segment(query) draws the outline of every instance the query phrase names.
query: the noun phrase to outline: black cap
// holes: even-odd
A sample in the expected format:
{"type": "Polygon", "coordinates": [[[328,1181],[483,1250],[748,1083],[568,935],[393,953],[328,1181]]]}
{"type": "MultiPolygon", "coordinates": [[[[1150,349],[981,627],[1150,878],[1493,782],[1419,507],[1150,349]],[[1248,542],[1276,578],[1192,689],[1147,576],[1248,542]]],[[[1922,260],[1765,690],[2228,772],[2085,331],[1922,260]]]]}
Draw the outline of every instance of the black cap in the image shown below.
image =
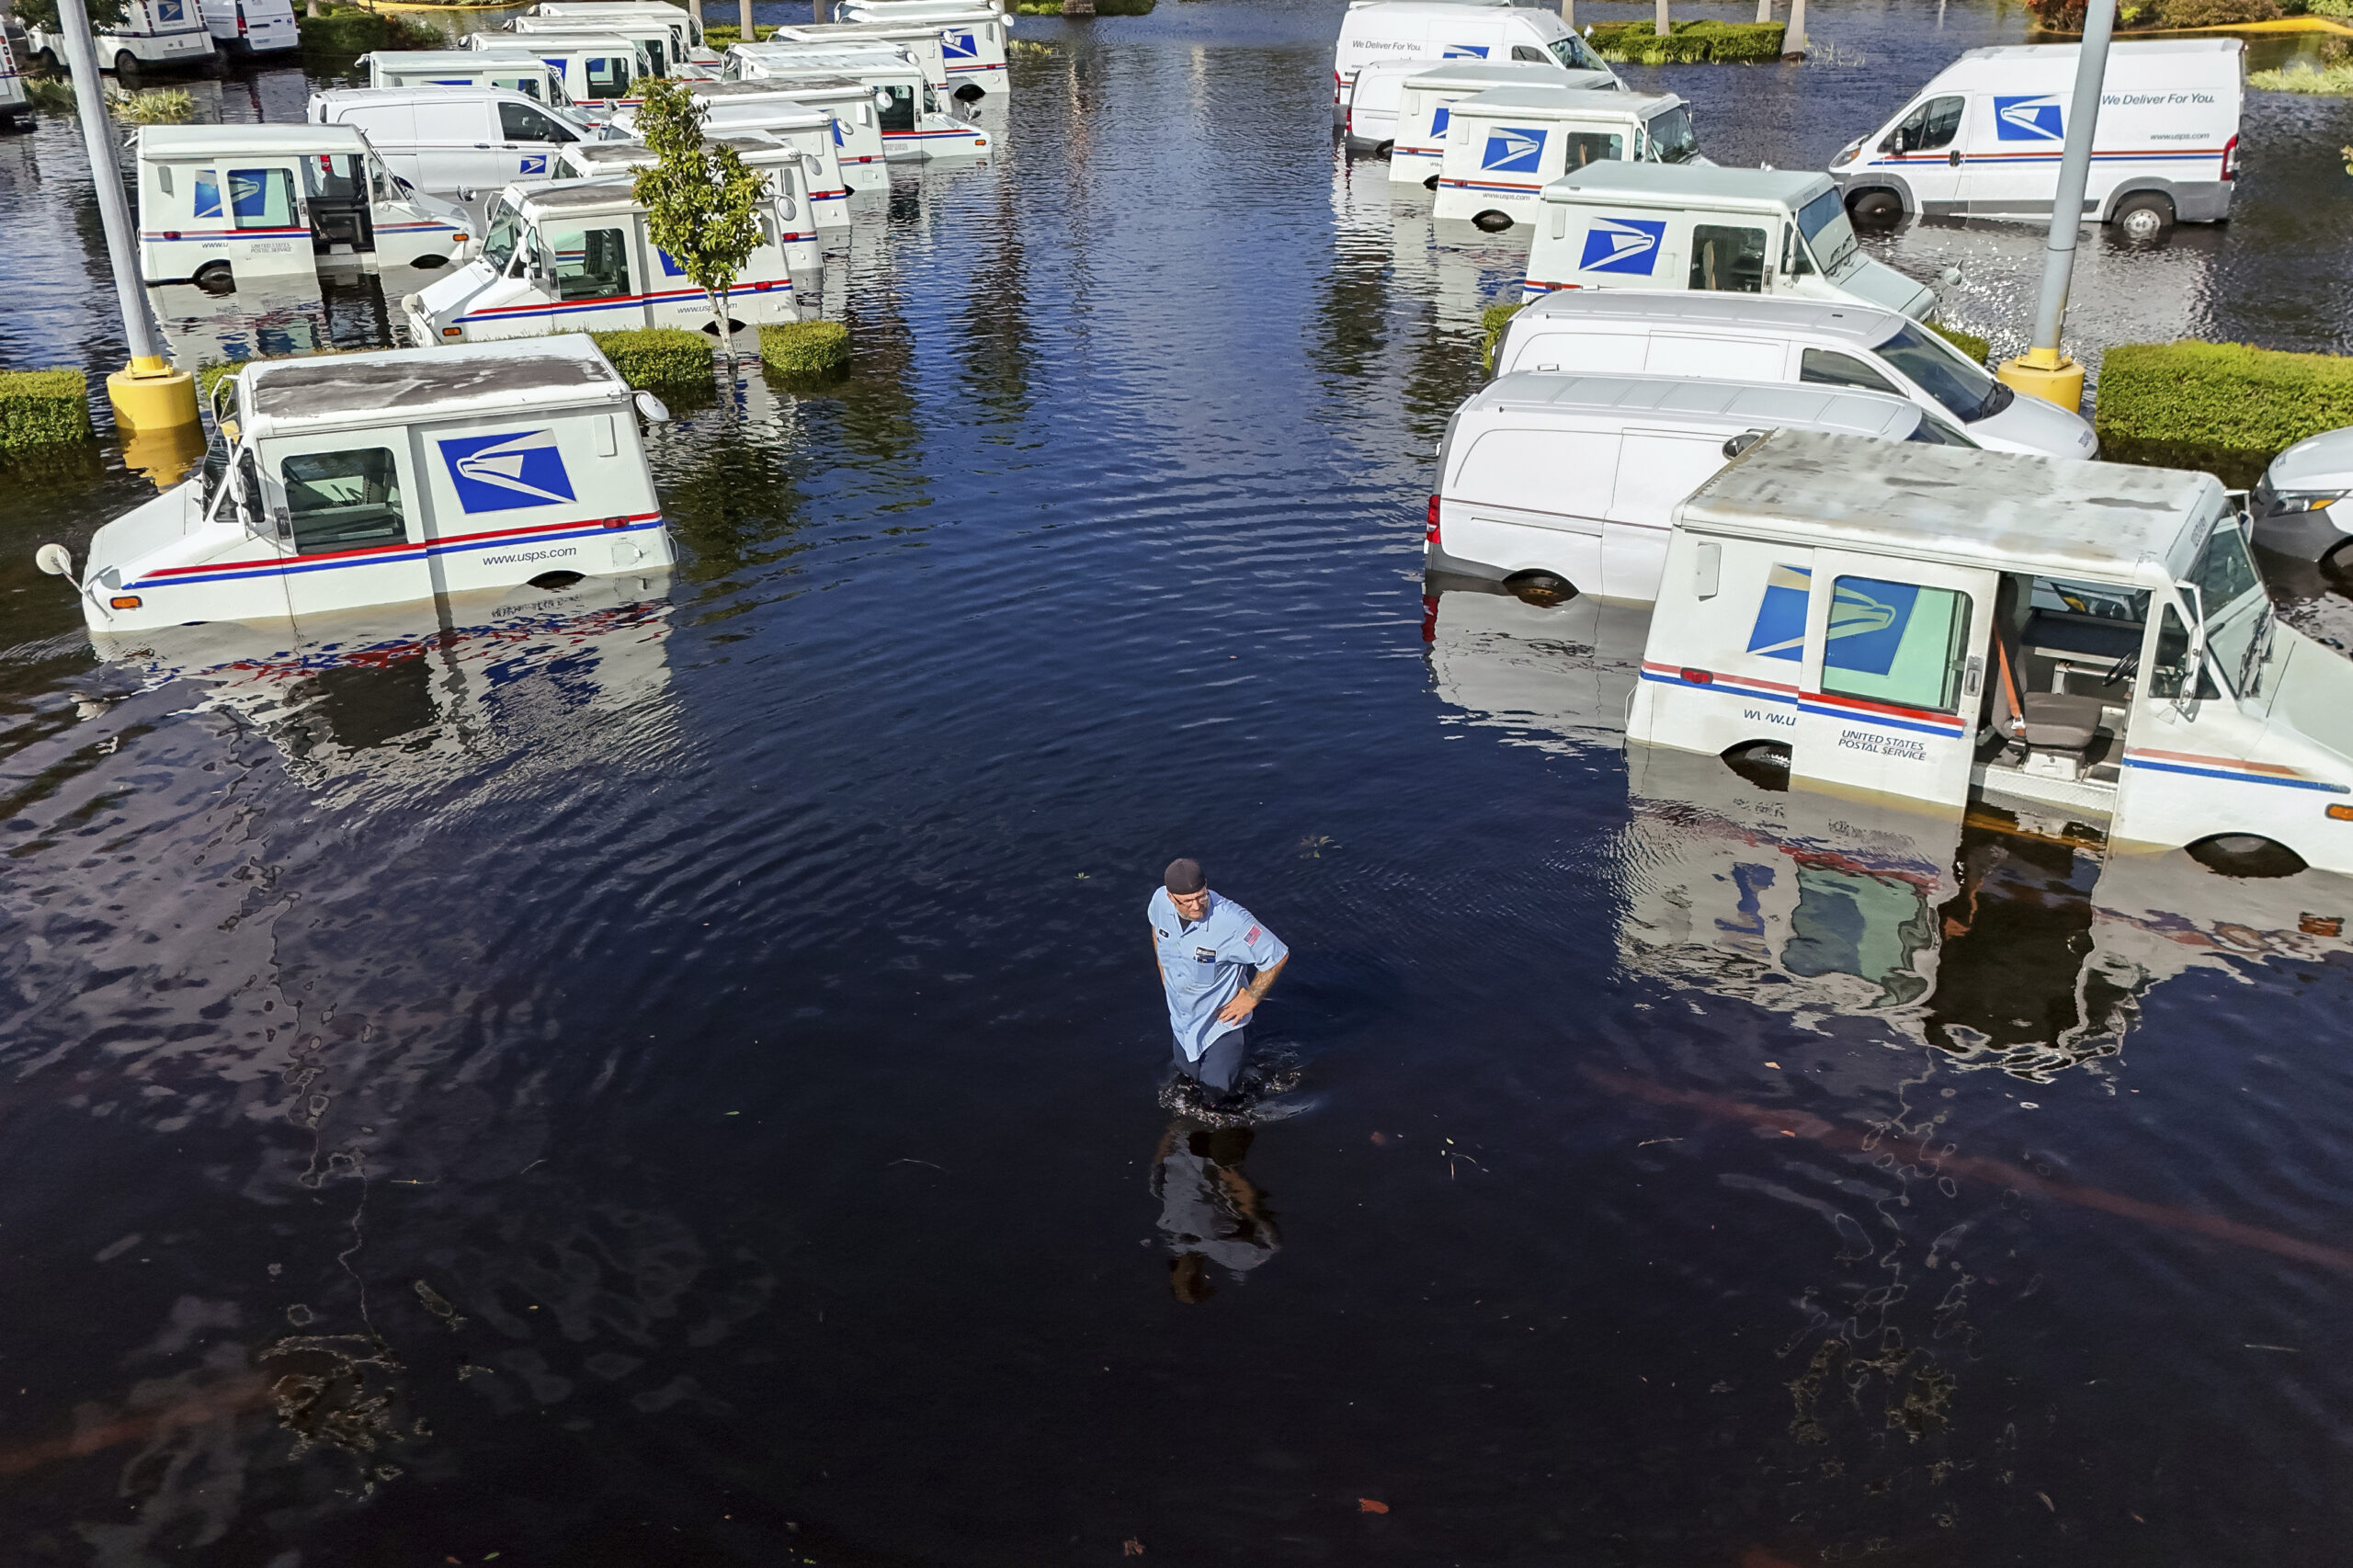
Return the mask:
{"type": "Polygon", "coordinates": [[[1200,892],[1205,887],[1205,877],[1199,863],[1188,858],[1179,858],[1169,864],[1165,872],[1165,886],[1169,894],[1181,896],[1200,892]]]}

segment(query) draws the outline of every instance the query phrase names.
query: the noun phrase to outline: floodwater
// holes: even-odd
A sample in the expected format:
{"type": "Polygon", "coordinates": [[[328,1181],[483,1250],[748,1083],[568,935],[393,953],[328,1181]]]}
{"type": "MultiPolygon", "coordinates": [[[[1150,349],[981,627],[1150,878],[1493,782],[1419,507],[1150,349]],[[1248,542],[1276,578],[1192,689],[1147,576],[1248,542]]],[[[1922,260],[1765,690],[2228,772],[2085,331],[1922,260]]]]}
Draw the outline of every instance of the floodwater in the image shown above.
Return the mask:
{"type": "MultiPolygon", "coordinates": [[[[685,560],[676,574],[307,628],[298,648],[214,629],[102,665],[34,545],[73,543],[153,487],[114,450],[15,471],[0,542],[1,828],[0,1561],[84,1565],[1317,1563],[2338,1563],[2353,1492],[2351,883],[2219,879],[2187,861],[1753,789],[1716,766],[1621,754],[1596,612],[1424,587],[1420,507],[1444,415],[1472,386],[1485,267],[1330,145],[1327,66],[1338,7],[1168,0],[1147,19],[1023,22],[1002,159],[872,192],[825,284],[858,358],[836,387],[679,397],[653,459],[685,560]],[[1254,1128],[1205,1130],[1159,1108],[1165,1036],[1141,912],[1160,865],[1188,852],[1295,949],[1263,1025],[1301,1072],[1254,1128]]],[[[2344,351],[2347,102],[2255,98],[2238,220],[2150,253],[2086,244],[2078,347],[2183,332],[2344,351]]],[[[1647,73],[1693,97],[1715,157],[1815,166],[1962,45],[2019,33],[2014,10],[1816,6],[1817,65],[1647,73]]],[[[116,362],[68,126],[0,144],[15,267],[5,363],[116,362]]],[[[183,349],[370,342],[384,312],[364,281],[230,315],[199,295],[174,318],[183,349]]],[[[1963,325],[2014,334],[2040,237],[1983,223],[1913,229],[1887,252],[1924,276],[1964,257],[1963,325]]],[[[225,85],[224,117],[299,114],[303,79],[275,69],[225,85]]],[[[2342,601],[2312,582],[2299,611],[2325,624],[2342,601]]]]}

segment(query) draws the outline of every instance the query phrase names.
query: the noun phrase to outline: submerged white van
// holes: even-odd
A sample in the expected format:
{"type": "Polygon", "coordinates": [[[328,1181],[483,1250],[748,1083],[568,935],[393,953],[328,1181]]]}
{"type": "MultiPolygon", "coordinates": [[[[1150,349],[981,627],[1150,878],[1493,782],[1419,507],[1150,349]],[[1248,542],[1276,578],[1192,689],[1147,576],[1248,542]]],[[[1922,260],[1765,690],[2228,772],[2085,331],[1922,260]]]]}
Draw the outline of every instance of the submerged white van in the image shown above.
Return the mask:
{"type": "Polygon", "coordinates": [[[668,59],[673,62],[715,62],[719,56],[707,46],[699,18],[688,9],[656,0],[545,0],[530,7],[527,16],[594,19],[608,17],[656,18],[665,23],[669,30],[668,59]]]}
{"type": "MultiPolygon", "coordinates": [[[[98,528],[76,580],[60,546],[42,547],[42,569],[70,568],[93,636],[134,632],[199,621],[267,621],[476,590],[666,568],[675,559],[644,458],[629,388],[587,336],[433,352],[389,350],[252,362],[221,386],[233,404],[216,424],[213,444],[195,477],[98,528]]],[[[661,418],[659,402],[642,395],[636,406],[661,418]]]]}
{"type": "Polygon", "coordinates": [[[639,13],[616,7],[608,14],[601,7],[597,14],[537,13],[512,17],[501,29],[513,35],[523,47],[537,50],[547,38],[560,35],[626,38],[636,44],[644,53],[645,74],[661,77],[673,76],[683,62],[675,52],[675,33],[671,18],[659,13],[639,13]]]}
{"type": "Polygon", "coordinates": [[[390,172],[354,126],[301,124],[145,126],[138,130],[136,158],[141,271],[147,283],[189,281],[217,290],[242,278],[310,275],[343,265],[372,271],[398,265],[431,269],[469,254],[472,227],[463,208],[416,190],[390,172]]]}
{"type": "Polygon", "coordinates": [[[1844,389],[1640,376],[1521,374],[1501,378],[1465,402],[1451,417],[1439,454],[1440,489],[1428,499],[1426,569],[1646,605],[1655,595],[1675,505],[1767,431],[1796,426],[1892,441],[1970,446],[1967,437],[1907,400],[1844,389]]]}
{"type": "Polygon", "coordinates": [[[565,110],[542,104],[524,93],[488,88],[430,86],[404,89],[335,89],[313,94],[308,113],[313,123],[357,126],[392,173],[422,190],[448,193],[494,190],[515,181],[554,177],[554,159],[562,147],[599,137],[599,131],[565,110]]]}
{"type": "Polygon", "coordinates": [[[1980,800],[2044,824],[2104,824],[2111,845],[2183,846],[2246,866],[2353,871],[2353,663],[2279,621],[2248,548],[2245,519],[2211,474],[1871,442],[1791,429],[1765,437],[1677,507],[1628,729],[1629,740],[1727,757],[1776,754],[1794,778],[1951,807],[1980,800]]]}
{"type": "Polygon", "coordinates": [[[1941,335],[1898,312],[1870,306],[1786,297],[1576,290],[1552,293],[1517,312],[1507,323],[1493,354],[1496,372],[1674,375],[1851,388],[1904,397],[1962,430],[1981,448],[2080,461],[2097,455],[2097,437],[2088,421],[2043,399],[2018,396],[1941,335]]]}
{"type": "MultiPolygon", "coordinates": [[[[1438,68],[1418,60],[1376,61],[1359,68],[1350,86],[1344,119],[1347,149],[1353,154],[1395,155],[1405,118],[1408,89],[1436,78],[1445,85],[1462,85],[1465,90],[1445,95],[1439,101],[1448,102],[1490,87],[1525,85],[1609,90],[1617,86],[1614,79],[1596,72],[1570,71],[1554,64],[1526,62],[1463,62],[1438,68]]],[[[1419,129],[1424,134],[1416,143],[1435,157],[1444,137],[1443,121],[1432,133],[1427,113],[1419,129]]]]}
{"type": "MultiPolygon", "coordinates": [[[[490,204],[482,254],[465,267],[400,301],[406,333],[415,347],[555,334],[663,326],[711,329],[709,300],[673,258],[653,244],[627,177],[510,187],[490,204]]],[[[784,244],[814,242],[803,205],[788,219],[785,199],[776,199],[762,215],[763,237],[726,299],[731,323],[799,320],[784,244]]]]}
{"type": "Polygon", "coordinates": [[[1439,219],[1468,220],[1492,233],[1534,219],[1541,209],[1540,192],[1550,182],[1604,161],[1708,165],[1699,153],[1688,107],[1677,95],[1569,89],[1554,86],[1505,86],[1452,103],[1432,215],[1439,219]]]}
{"type": "MultiPolygon", "coordinates": [[[[785,25],[778,27],[766,41],[771,44],[800,44],[820,49],[877,44],[905,51],[922,67],[926,82],[938,97],[950,95],[950,78],[940,34],[926,25],[830,23],[819,25],[785,25]]],[[[965,95],[967,101],[979,94],[965,95]]]]}
{"type": "Polygon", "coordinates": [[[1862,254],[1836,187],[1824,175],[1673,164],[1597,164],[1545,187],[1524,287],[1528,301],[1559,290],[1602,289],[1711,291],[1799,296],[1874,304],[1923,320],[1938,303],[1931,289],[1862,254]]]}
{"type": "MultiPolygon", "coordinates": [[[[2052,210],[2080,46],[2063,44],[1982,48],[1966,51],[1877,131],[1850,143],[1830,164],[1851,211],[1865,221],[1891,222],[1906,213],[2048,219],[2052,210]]],[[[2178,222],[2226,221],[2236,177],[2245,46],[2238,39],[2170,38],[2114,43],[2109,52],[2085,203],[2085,216],[2117,224],[2133,238],[2156,238],[2178,222]]]]}
{"type": "Polygon", "coordinates": [[[300,48],[299,29],[290,0],[200,0],[199,10],[220,52],[233,56],[290,51],[300,48]]]}
{"type": "Polygon", "coordinates": [[[1434,191],[1444,153],[1452,104],[1494,87],[1529,85],[1597,86],[1589,73],[1564,74],[1552,65],[1508,62],[1461,62],[1438,66],[1385,66],[1371,78],[1376,94],[1382,80],[1395,81],[1397,91],[1393,140],[1387,148],[1392,183],[1418,183],[1434,191]]]}
{"type": "MultiPolygon", "coordinates": [[[[734,82],[697,82],[688,90],[709,106],[706,125],[710,131],[759,131],[774,135],[822,159],[826,171],[811,176],[813,196],[821,205],[821,222],[847,222],[847,198],[855,187],[843,171],[852,167],[877,168],[886,157],[873,92],[858,82],[822,74],[734,82]],[[824,124],[812,124],[812,117],[823,117],[824,124]]],[[[634,126],[634,118],[624,116],[620,123],[634,126]]]]}
{"type": "Polygon", "coordinates": [[[1516,6],[1507,0],[1352,0],[1341,24],[1335,54],[1333,108],[1334,124],[1342,123],[1357,70],[1375,61],[1423,61],[1434,65],[1458,60],[1552,63],[1567,70],[1596,73],[1623,85],[1598,54],[1552,12],[1516,6]]]}

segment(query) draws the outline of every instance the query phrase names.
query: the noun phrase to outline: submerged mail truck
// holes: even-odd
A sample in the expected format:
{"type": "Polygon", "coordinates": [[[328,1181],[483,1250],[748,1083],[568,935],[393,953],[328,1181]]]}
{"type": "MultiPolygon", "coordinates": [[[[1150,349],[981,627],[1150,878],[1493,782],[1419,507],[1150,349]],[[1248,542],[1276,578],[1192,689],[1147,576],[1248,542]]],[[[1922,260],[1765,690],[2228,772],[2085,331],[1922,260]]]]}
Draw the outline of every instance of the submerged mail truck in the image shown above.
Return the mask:
{"type": "MultiPolygon", "coordinates": [[[[1378,97],[1384,80],[1395,85],[1396,99],[1388,153],[1392,183],[1417,183],[1435,190],[1450,122],[1451,105],[1495,87],[1549,85],[1584,87],[1607,86],[1586,74],[1566,74],[1551,65],[1531,62],[1465,61],[1434,67],[1419,62],[1410,66],[1384,67],[1378,74],[1369,65],[1358,80],[1378,97]]],[[[1363,150],[1381,150],[1378,142],[1363,150]]]]}
{"type": "Polygon", "coordinates": [[[839,10],[843,22],[902,26],[921,25],[937,29],[953,97],[968,101],[983,94],[1008,90],[1006,40],[1013,25],[1013,16],[986,5],[957,4],[860,6],[847,3],[839,10]]]}
{"type": "MultiPolygon", "coordinates": [[[[1466,85],[1468,91],[1449,93],[1439,101],[1448,101],[1495,86],[1521,85],[1609,90],[1616,86],[1615,79],[1599,73],[1564,70],[1555,64],[1529,62],[1467,62],[1438,67],[1418,60],[1377,61],[1361,67],[1350,85],[1344,120],[1347,150],[1353,154],[1395,155],[1404,129],[1408,90],[1436,75],[1443,84],[1466,85]]],[[[1435,158],[1443,142],[1444,122],[1432,132],[1427,113],[1421,125],[1422,141],[1415,142],[1435,158]]]]}
{"type": "Polygon", "coordinates": [[[766,40],[774,44],[800,44],[820,49],[881,44],[904,51],[917,62],[935,96],[943,98],[950,94],[950,79],[939,32],[926,24],[909,26],[889,24],[831,23],[816,25],[783,25],[766,40]]]}
{"type": "MultiPolygon", "coordinates": [[[[118,21],[92,23],[94,47],[99,68],[121,74],[147,70],[210,68],[218,60],[216,45],[197,0],[123,0],[118,21]]],[[[67,48],[61,33],[36,21],[27,29],[28,56],[53,75],[63,72],[67,48]]]]}
{"type": "Polygon", "coordinates": [[[1880,440],[1969,445],[1967,437],[1911,403],[1887,395],[1843,389],[1633,376],[1519,374],[1503,377],[1464,403],[1451,418],[1439,455],[1440,490],[1429,499],[1426,569],[1646,605],[1655,595],[1673,506],[1744,448],[1775,428],[1828,429],[1880,440]]]}
{"type": "MultiPolygon", "coordinates": [[[[764,82],[779,87],[813,78],[851,81],[868,88],[885,158],[893,162],[986,154],[994,144],[988,133],[961,116],[942,111],[939,101],[916,62],[897,46],[880,43],[822,48],[795,44],[734,45],[728,51],[726,69],[730,81],[764,82]]],[[[837,120],[849,118],[836,108],[837,120]]]]}
{"type": "MultiPolygon", "coordinates": [[[[781,199],[806,202],[812,226],[819,230],[846,228],[848,223],[847,193],[832,157],[829,118],[813,113],[799,118],[804,122],[816,121],[813,138],[803,128],[797,142],[778,130],[779,122],[750,129],[709,127],[706,140],[733,150],[745,165],[768,175],[772,191],[781,199]]],[[[651,165],[657,160],[648,147],[632,140],[582,142],[563,149],[556,161],[555,178],[608,178],[651,165]]],[[[817,266],[814,254],[804,263],[790,241],[787,245],[788,264],[794,267],[817,266]]],[[[787,210],[780,214],[790,221],[795,214],[787,210]]]]}
{"type": "MultiPolygon", "coordinates": [[[[249,363],[222,388],[234,393],[198,476],[99,528],[76,580],[63,547],[43,546],[40,563],[75,581],[91,632],[115,635],[200,621],[267,621],[536,582],[550,585],[615,573],[660,571],[675,560],[642,451],[630,389],[585,335],[536,342],[436,351],[392,350],[249,363]]],[[[659,402],[642,395],[638,406],[661,418],[659,402]]]]}
{"type": "MultiPolygon", "coordinates": [[[[416,347],[563,333],[665,326],[714,330],[708,298],[672,257],[652,243],[644,211],[633,202],[630,179],[612,178],[509,187],[491,204],[482,254],[467,267],[402,300],[405,330],[416,347]]],[[[764,234],[726,299],[731,324],[797,320],[793,287],[782,244],[813,238],[803,208],[789,220],[778,199],[760,215],[764,234]]]]}
{"type": "Polygon", "coordinates": [[[1530,251],[1524,299],[1564,289],[1684,290],[1859,301],[1924,319],[1938,302],[1931,289],[1862,254],[1836,188],[1826,176],[1795,171],[1605,162],[1547,185],[1530,251]]]}
{"type": "MultiPolygon", "coordinates": [[[[1906,213],[2047,219],[2052,210],[2080,46],[2065,44],[1980,48],[1964,52],[1881,128],[1847,145],[1829,166],[1853,212],[1865,221],[1890,222],[1906,213]]],[[[2117,225],[2136,240],[2158,237],[2178,222],[2227,220],[2236,176],[2245,48],[2238,39],[2170,38],[2113,44],[2109,54],[2085,199],[2085,216],[2117,225]]]]}
{"type": "Polygon", "coordinates": [[[1554,86],[1504,86],[1452,103],[1433,212],[1438,219],[1467,219],[1486,232],[1500,232],[1538,216],[1544,185],[1603,161],[1708,165],[1699,155],[1688,107],[1677,95],[1572,89],[1554,86]]]}
{"type": "Polygon", "coordinates": [[[563,69],[521,51],[516,50],[387,51],[360,55],[357,63],[365,71],[364,86],[376,89],[421,86],[475,87],[518,92],[535,100],[558,107],[570,107],[571,99],[563,85],[563,69]]]}
{"type": "Polygon", "coordinates": [[[1677,507],[1629,726],[1630,740],[1733,758],[1774,755],[1795,778],[1952,807],[1981,799],[2041,823],[2103,824],[2112,843],[2188,847],[2246,864],[2353,871],[2353,662],[2279,621],[2249,550],[2244,517],[2210,474],[1861,441],[1816,432],[1781,431],[1745,452],[1677,507]]]}
{"type": "Polygon", "coordinates": [[[1551,11],[1516,6],[1507,0],[1353,0],[1342,20],[1335,54],[1333,115],[1336,125],[1343,120],[1357,70],[1375,61],[1421,61],[1435,65],[1452,61],[1517,61],[1552,64],[1570,71],[1598,73],[1612,84],[1623,85],[1590,45],[1551,11]]]}
{"type": "Polygon", "coordinates": [[[585,107],[612,108],[639,102],[631,84],[655,75],[647,49],[638,39],[614,34],[561,31],[526,37],[504,33],[467,34],[466,48],[506,57],[524,49],[555,71],[570,103],[585,107]]]}
{"type": "Polygon", "coordinates": [[[463,208],[420,192],[390,172],[354,126],[300,124],[144,126],[136,134],[141,277],[151,283],[188,280],[222,290],[243,278],[308,274],[344,266],[372,271],[397,265],[431,269],[465,257],[473,236],[463,208]]]}
{"type": "Polygon", "coordinates": [[[718,56],[707,47],[699,17],[686,8],[654,0],[545,0],[530,7],[528,16],[592,19],[625,17],[659,18],[667,24],[670,35],[667,54],[672,62],[715,62],[718,56]]]}

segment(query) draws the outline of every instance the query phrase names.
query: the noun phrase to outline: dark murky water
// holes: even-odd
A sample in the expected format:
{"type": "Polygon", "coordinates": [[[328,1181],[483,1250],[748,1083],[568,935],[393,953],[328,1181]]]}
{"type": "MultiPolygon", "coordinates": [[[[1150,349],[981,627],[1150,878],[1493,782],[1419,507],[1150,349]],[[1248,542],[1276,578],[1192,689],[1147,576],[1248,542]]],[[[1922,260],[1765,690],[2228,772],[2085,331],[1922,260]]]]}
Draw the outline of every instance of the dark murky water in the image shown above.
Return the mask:
{"type": "MultiPolygon", "coordinates": [[[[1488,268],[1331,152],[1324,106],[1335,7],[1170,3],[1141,21],[1025,24],[1000,164],[902,179],[870,201],[828,286],[859,359],[831,394],[789,398],[754,376],[661,435],[656,472],[688,559],[675,579],[590,592],[339,630],[340,649],[199,644],[102,667],[32,546],[86,533],[146,490],[114,455],[17,472],[0,545],[5,1047],[0,1049],[0,1561],[43,1564],[773,1563],[1449,1562],[2337,1563],[2353,1490],[2347,882],[2220,881],[2189,864],[1756,791],[1722,771],[1620,756],[1596,619],[1479,593],[1421,597],[1418,512],[1438,428],[1477,376],[1471,324],[1488,268]],[[1139,915],[1156,868],[1181,850],[1279,928],[1299,955],[1266,1017],[1303,1077],[1255,1130],[1173,1125],[1154,1096],[1165,1039],[1139,915]]],[[[2089,244],[2075,329],[2086,345],[2182,332],[2344,349],[2347,103],[2256,97],[2238,221],[2155,253],[2089,244]]],[[[1815,165],[1962,45],[2018,33],[2017,13],[1818,6],[1819,66],[1674,73],[1717,157],[1815,165]]],[[[115,359],[64,126],[0,145],[19,258],[5,362],[115,359]]],[[[1983,224],[1913,230],[1890,246],[1915,271],[1967,255],[1966,325],[2001,329],[2040,240],[1983,224]]],[[[367,342],[382,319],[372,287],[286,303],[250,340],[367,342]]],[[[302,79],[278,71],[223,89],[229,117],[299,114],[302,79]]]]}

